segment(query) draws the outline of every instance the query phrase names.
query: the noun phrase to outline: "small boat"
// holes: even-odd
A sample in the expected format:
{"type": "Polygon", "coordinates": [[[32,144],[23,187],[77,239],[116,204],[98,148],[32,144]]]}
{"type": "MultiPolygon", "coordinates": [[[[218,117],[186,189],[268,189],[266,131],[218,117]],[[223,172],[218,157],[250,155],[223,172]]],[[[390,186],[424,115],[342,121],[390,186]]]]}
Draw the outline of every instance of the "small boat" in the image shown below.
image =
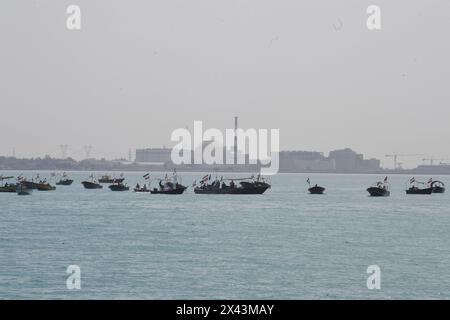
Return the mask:
{"type": "Polygon", "coordinates": [[[31,195],[33,190],[33,189],[26,186],[25,184],[21,183],[17,185],[17,187],[16,191],[18,195],[31,195]]]}
{"type": "Polygon", "coordinates": [[[102,189],[103,187],[103,186],[95,182],[87,181],[83,181],[82,183],[85,188],[88,189],[102,189]]]}
{"type": "Polygon", "coordinates": [[[121,182],[120,183],[116,183],[109,186],[110,190],[113,191],[129,191],[130,188],[121,182]]]}
{"type": "Polygon", "coordinates": [[[90,179],[92,180],[88,181],[87,180],[82,182],[81,182],[84,187],[84,188],[89,189],[101,189],[104,187],[95,180],[93,175],[91,173],[90,179]]]}
{"type": "Polygon", "coordinates": [[[441,193],[439,194],[445,193],[445,184],[443,182],[436,180],[437,181],[433,181],[430,185],[433,189],[433,193],[441,193]]]}
{"type": "Polygon", "coordinates": [[[57,182],[56,181],[56,185],[68,186],[72,184],[74,180],[68,178],[68,177],[65,172],[64,172],[61,179],[57,182]]]}
{"type": "Polygon", "coordinates": [[[0,192],[7,193],[15,193],[17,188],[17,184],[13,184],[9,183],[8,182],[4,183],[5,180],[13,179],[15,177],[10,176],[6,177],[0,176],[0,192]]]}
{"type": "Polygon", "coordinates": [[[379,181],[375,183],[370,187],[367,190],[372,197],[386,197],[390,196],[390,185],[388,182],[388,178],[386,177],[383,181],[379,181]]]}
{"type": "Polygon", "coordinates": [[[207,175],[202,178],[199,186],[195,186],[194,191],[195,194],[231,194],[235,195],[254,194],[262,194],[271,187],[259,174],[255,180],[254,176],[247,178],[242,178],[224,179],[223,176],[220,180],[216,178],[212,183],[208,183],[211,179],[211,175],[207,175]],[[236,185],[235,181],[239,181],[239,186],[236,185]],[[228,186],[225,181],[230,181],[228,186]]]}
{"type": "Polygon", "coordinates": [[[178,177],[176,173],[176,171],[174,171],[173,176],[174,177],[170,178],[166,175],[165,179],[159,179],[159,188],[155,188],[149,192],[152,194],[157,194],[178,195],[184,193],[184,192],[187,188],[187,187],[178,182],[178,177]]]}
{"type": "Polygon", "coordinates": [[[408,185],[406,190],[406,194],[423,195],[431,195],[433,192],[433,187],[429,186],[429,182],[428,184],[417,180],[413,177],[413,178],[409,180],[409,185],[408,185]],[[419,185],[426,185],[426,187],[419,187],[419,185]]]}
{"type": "Polygon", "coordinates": [[[122,173],[120,178],[114,178],[108,175],[104,175],[100,178],[98,179],[99,183],[104,183],[108,184],[117,183],[122,183],[125,179],[126,178],[122,177],[124,175],[122,173]]]}
{"type": "Polygon", "coordinates": [[[147,188],[147,185],[145,184],[142,186],[141,187],[138,183],[134,189],[133,188],[134,192],[147,193],[149,193],[151,190],[147,188]]]}
{"type": "Polygon", "coordinates": [[[311,187],[310,178],[308,178],[307,181],[308,186],[309,186],[308,190],[310,194],[323,194],[326,189],[323,187],[316,184],[316,185],[311,187]]]}
{"type": "Polygon", "coordinates": [[[312,187],[307,190],[311,193],[309,194],[323,194],[326,189],[323,187],[316,185],[312,187]]]}
{"type": "Polygon", "coordinates": [[[40,182],[35,184],[35,189],[37,189],[39,191],[52,191],[56,190],[56,187],[51,185],[47,182],[43,181],[40,182]]]}

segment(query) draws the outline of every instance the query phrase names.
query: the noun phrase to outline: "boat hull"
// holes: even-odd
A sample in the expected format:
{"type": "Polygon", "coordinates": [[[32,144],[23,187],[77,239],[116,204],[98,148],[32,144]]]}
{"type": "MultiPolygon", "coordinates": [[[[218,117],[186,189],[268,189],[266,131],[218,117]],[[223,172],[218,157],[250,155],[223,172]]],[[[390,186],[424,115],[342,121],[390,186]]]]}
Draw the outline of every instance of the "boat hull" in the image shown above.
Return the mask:
{"type": "Polygon", "coordinates": [[[129,187],[127,186],[114,185],[110,185],[109,188],[112,191],[119,191],[117,192],[124,191],[129,191],[129,187]]]}
{"type": "Polygon", "coordinates": [[[90,189],[101,189],[104,187],[101,185],[93,182],[87,181],[83,181],[82,184],[85,187],[83,188],[90,189]]]}
{"type": "Polygon", "coordinates": [[[38,183],[37,185],[36,183],[35,189],[37,189],[39,191],[52,191],[56,190],[56,187],[54,186],[49,185],[51,184],[42,184],[38,183]]]}
{"type": "Polygon", "coordinates": [[[435,186],[437,187],[433,187],[433,193],[441,193],[439,194],[445,193],[445,187],[435,186]]]}
{"type": "Polygon", "coordinates": [[[367,189],[367,192],[369,192],[370,196],[375,197],[386,197],[390,196],[390,191],[382,188],[372,187],[371,187],[367,189]]]}
{"type": "Polygon", "coordinates": [[[411,188],[406,190],[407,195],[408,194],[425,195],[431,195],[433,193],[433,189],[431,186],[430,188],[418,189],[413,189],[411,188]]]}
{"type": "Polygon", "coordinates": [[[308,190],[310,194],[323,194],[325,190],[325,188],[323,187],[317,186],[315,186],[308,189],[308,190]]]}
{"type": "Polygon", "coordinates": [[[61,180],[57,182],[56,181],[56,185],[68,186],[72,184],[75,181],[70,179],[69,179],[67,180],[61,180]]]}
{"type": "Polygon", "coordinates": [[[10,186],[6,186],[0,187],[0,193],[13,193],[17,192],[17,186],[15,185],[8,185],[10,186]]]}
{"type": "Polygon", "coordinates": [[[184,192],[187,188],[185,186],[184,188],[180,188],[169,190],[162,190],[154,189],[150,191],[152,195],[153,194],[159,194],[176,195],[183,194],[184,192]]]}
{"type": "Polygon", "coordinates": [[[230,194],[234,195],[255,194],[263,194],[266,190],[270,188],[271,187],[266,186],[262,186],[260,187],[246,188],[240,187],[230,188],[232,187],[220,188],[202,188],[198,187],[194,189],[194,193],[197,194],[230,194]]]}

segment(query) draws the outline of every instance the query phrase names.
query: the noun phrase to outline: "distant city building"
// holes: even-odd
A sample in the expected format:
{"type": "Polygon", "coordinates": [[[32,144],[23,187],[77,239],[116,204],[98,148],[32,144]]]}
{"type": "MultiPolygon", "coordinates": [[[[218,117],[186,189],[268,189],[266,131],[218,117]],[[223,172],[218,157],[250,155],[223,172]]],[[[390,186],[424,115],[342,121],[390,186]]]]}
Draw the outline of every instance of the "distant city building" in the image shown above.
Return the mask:
{"type": "Polygon", "coordinates": [[[170,162],[171,162],[171,149],[167,148],[147,148],[145,149],[136,149],[136,154],[135,161],[138,163],[155,163],[164,164],[170,162]]]}
{"type": "MultiPolygon", "coordinates": [[[[363,155],[347,148],[348,149],[337,150],[331,151],[327,158],[322,152],[308,151],[281,151],[279,154],[279,168],[280,172],[340,172],[344,173],[359,172],[376,172],[381,170],[380,164],[380,160],[374,159],[364,159],[363,155]]],[[[136,163],[141,164],[148,164],[160,166],[166,169],[171,169],[176,168],[180,170],[215,170],[222,171],[226,170],[233,171],[259,171],[259,165],[249,165],[249,156],[245,155],[246,164],[242,165],[226,164],[226,154],[233,151],[223,149],[224,164],[215,164],[211,165],[201,164],[195,164],[173,165],[171,158],[172,149],[168,148],[146,148],[146,149],[136,149],[136,163]]],[[[211,142],[204,142],[202,148],[204,149],[211,142]]],[[[194,160],[194,152],[191,150],[191,159],[194,160]]]]}
{"type": "Polygon", "coordinates": [[[282,151],[279,153],[280,159],[280,171],[283,172],[331,172],[335,170],[335,163],[333,159],[326,158],[321,152],[299,151],[282,151]]]}
{"type": "Polygon", "coordinates": [[[338,172],[375,172],[381,170],[381,164],[380,160],[374,159],[365,160],[362,154],[359,154],[352,150],[348,148],[329,152],[329,158],[335,160],[335,170],[338,172]]]}

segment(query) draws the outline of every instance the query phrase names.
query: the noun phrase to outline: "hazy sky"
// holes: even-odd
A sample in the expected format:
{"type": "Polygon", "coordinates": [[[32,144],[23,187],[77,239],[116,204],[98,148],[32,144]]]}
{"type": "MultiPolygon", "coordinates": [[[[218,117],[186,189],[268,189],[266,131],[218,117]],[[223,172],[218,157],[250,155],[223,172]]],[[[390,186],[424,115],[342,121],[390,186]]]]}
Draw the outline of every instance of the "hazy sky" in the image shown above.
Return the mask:
{"type": "MultiPolygon", "coordinates": [[[[131,0],[36,0],[2,1],[0,13],[0,108],[3,122],[0,155],[11,155],[14,146],[18,157],[60,155],[59,144],[69,144],[69,156],[83,158],[83,145],[92,144],[94,157],[127,157],[129,148],[168,146],[172,130],[192,125],[194,120],[203,120],[207,127],[233,128],[233,116],[239,115],[242,128],[280,128],[281,149],[328,151],[348,146],[370,157],[379,157],[386,166],[392,166],[392,160],[384,158],[386,153],[428,154],[438,158],[450,157],[449,143],[450,131],[450,42],[450,1],[322,0],[309,1],[289,0],[131,0]],[[70,32],[66,27],[66,7],[71,4],[80,5],[82,12],[82,30],[70,32]],[[366,26],[366,9],[371,3],[381,6],[382,31],[369,31],[366,26]]],[[[422,156],[398,159],[406,164],[421,163],[422,156]]]]}

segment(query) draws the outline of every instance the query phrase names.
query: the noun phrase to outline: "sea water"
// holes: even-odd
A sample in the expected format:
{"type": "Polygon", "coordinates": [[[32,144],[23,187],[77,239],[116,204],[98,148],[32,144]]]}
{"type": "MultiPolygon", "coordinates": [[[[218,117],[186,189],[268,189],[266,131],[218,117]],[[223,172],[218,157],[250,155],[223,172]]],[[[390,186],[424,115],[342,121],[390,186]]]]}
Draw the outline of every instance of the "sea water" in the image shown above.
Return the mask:
{"type": "MultiPolygon", "coordinates": [[[[279,174],[271,178],[272,187],[263,195],[195,195],[191,187],[182,195],[154,195],[130,192],[112,192],[106,186],[101,190],[86,190],[81,184],[91,172],[74,172],[69,175],[76,181],[70,186],[58,186],[55,191],[47,192],[36,191],[30,196],[0,193],[0,298],[5,299],[414,299],[418,298],[445,299],[450,298],[450,224],[449,193],[428,195],[405,195],[405,183],[410,177],[398,175],[390,177],[392,188],[390,198],[369,198],[365,188],[384,177],[375,175],[279,174]],[[80,291],[67,288],[67,268],[71,265],[80,266],[80,291]],[[381,273],[379,290],[369,290],[367,268],[374,265],[379,266],[381,273]],[[308,175],[313,183],[327,187],[326,195],[308,195],[306,181],[308,175]]],[[[126,179],[132,190],[137,181],[143,182],[143,173],[125,173],[126,179]]],[[[179,173],[184,184],[189,186],[204,173],[179,173]]],[[[4,174],[31,176],[38,172],[1,172],[4,174]]],[[[152,187],[156,187],[156,177],[163,177],[164,173],[151,173],[152,187]]],[[[40,172],[41,177],[50,177],[50,172],[40,172]]],[[[221,173],[217,176],[244,176],[221,173]]],[[[448,182],[449,177],[433,177],[448,182]]],[[[415,177],[426,181],[429,177],[415,177]]]]}

